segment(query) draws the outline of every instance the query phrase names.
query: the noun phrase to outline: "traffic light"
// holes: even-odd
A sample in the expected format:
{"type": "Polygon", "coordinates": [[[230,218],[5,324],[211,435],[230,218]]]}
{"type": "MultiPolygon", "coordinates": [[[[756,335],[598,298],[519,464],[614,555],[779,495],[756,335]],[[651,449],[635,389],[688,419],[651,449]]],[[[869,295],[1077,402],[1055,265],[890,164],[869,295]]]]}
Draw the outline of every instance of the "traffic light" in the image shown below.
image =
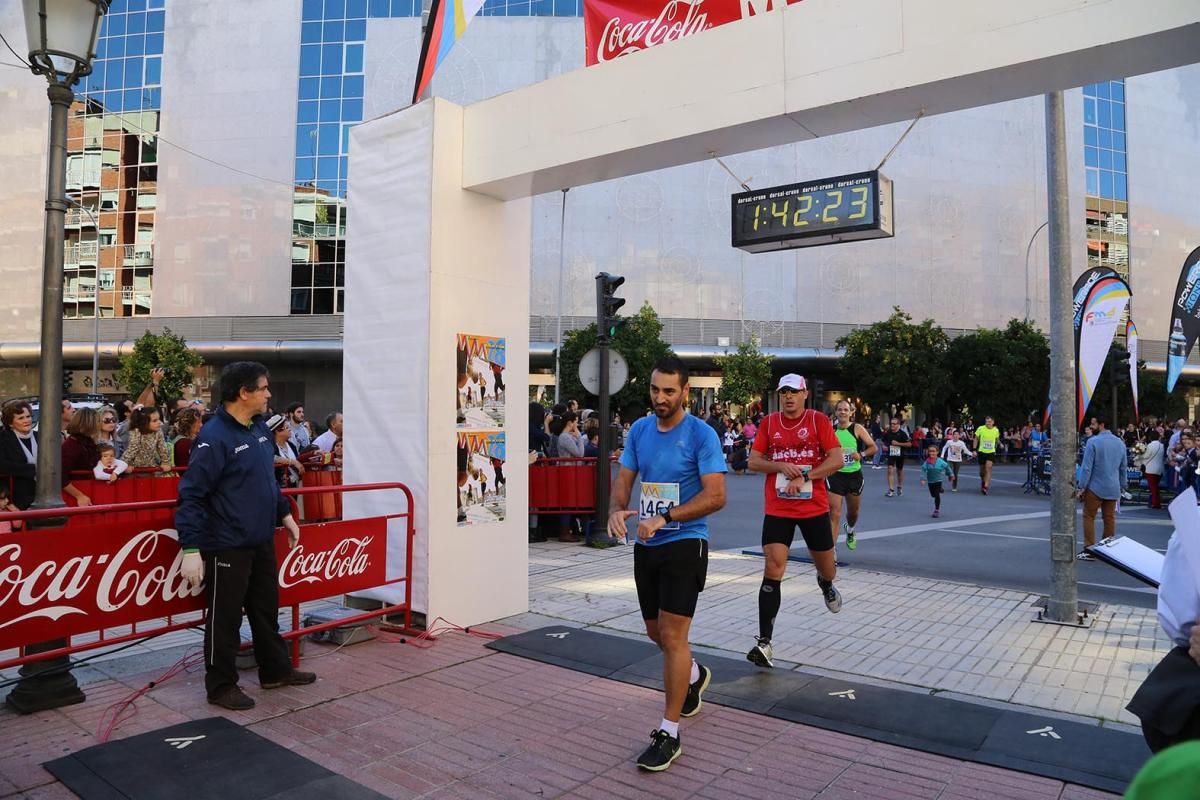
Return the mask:
{"type": "Polygon", "coordinates": [[[1126,348],[1118,344],[1114,344],[1111,348],[1108,355],[1108,366],[1111,370],[1110,377],[1113,383],[1117,385],[1130,385],[1130,364],[1131,354],[1126,348]]]}
{"type": "Polygon", "coordinates": [[[625,282],[625,278],[601,272],[596,277],[597,311],[597,336],[605,341],[611,340],[626,321],[617,316],[618,311],[626,303],[625,299],[614,296],[615,291],[625,282]]]}
{"type": "Polygon", "coordinates": [[[64,367],[62,371],[62,388],[64,394],[68,394],[72,391],[73,381],[73,371],[64,367]]]}

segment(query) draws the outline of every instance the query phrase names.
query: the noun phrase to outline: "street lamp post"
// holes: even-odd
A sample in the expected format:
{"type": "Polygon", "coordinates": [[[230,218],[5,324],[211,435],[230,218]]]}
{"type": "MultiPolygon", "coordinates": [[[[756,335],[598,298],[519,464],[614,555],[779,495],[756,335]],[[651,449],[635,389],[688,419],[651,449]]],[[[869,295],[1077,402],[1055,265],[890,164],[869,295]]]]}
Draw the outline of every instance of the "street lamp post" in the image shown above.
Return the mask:
{"type": "MultiPolygon", "coordinates": [[[[47,181],[45,207],[39,384],[39,420],[35,507],[61,508],[61,430],[63,314],[62,299],[65,213],[67,209],[65,185],[67,118],[74,96],[71,86],[90,72],[101,20],[109,7],[109,0],[23,0],[31,69],[35,75],[47,76],[50,107],[47,181]]],[[[7,704],[20,713],[30,713],[84,701],[85,697],[70,672],[70,659],[64,656],[26,664],[21,670],[18,684],[6,699],[7,704]]],[[[65,647],[64,640],[28,644],[24,649],[26,656],[65,647]]]]}
{"type": "Polygon", "coordinates": [[[1027,245],[1027,249],[1025,257],[1025,312],[1024,319],[1027,323],[1031,317],[1030,273],[1029,272],[1029,261],[1031,249],[1038,233],[1050,225],[1049,220],[1047,220],[1038,227],[1031,236],[1027,245]]]}

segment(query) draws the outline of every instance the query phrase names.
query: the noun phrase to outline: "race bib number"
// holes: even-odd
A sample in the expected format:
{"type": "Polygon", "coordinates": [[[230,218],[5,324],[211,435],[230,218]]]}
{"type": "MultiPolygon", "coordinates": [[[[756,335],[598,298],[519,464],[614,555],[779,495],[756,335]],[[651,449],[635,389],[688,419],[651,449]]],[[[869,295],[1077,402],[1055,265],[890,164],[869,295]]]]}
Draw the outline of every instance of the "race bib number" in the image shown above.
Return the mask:
{"type": "Polygon", "coordinates": [[[804,473],[804,480],[798,493],[792,494],[788,494],[788,486],[791,480],[783,473],[776,473],[776,488],[777,498],[788,500],[807,500],[812,498],[813,494],[813,482],[806,477],[811,468],[810,466],[801,466],[804,473]]]}
{"type": "Polygon", "coordinates": [[[889,446],[889,457],[900,457],[902,454],[902,448],[898,445],[894,444],[889,446]]]}
{"type": "Polygon", "coordinates": [[[849,466],[855,462],[854,453],[843,450],[842,457],[844,466],[849,466]]]}
{"type": "MultiPolygon", "coordinates": [[[[675,508],[680,502],[680,491],[678,483],[650,483],[642,482],[639,503],[639,519],[644,520],[664,513],[675,508]]],[[[680,530],[681,524],[676,521],[665,525],[659,530],[680,530]]]]}

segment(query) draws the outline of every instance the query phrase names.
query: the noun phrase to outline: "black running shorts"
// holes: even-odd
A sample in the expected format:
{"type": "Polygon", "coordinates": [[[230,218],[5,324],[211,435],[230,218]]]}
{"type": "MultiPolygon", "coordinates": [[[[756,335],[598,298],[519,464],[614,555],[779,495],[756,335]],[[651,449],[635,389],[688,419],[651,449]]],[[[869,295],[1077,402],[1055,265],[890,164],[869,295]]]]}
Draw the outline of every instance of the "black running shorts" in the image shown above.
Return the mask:
{"type": "Polygon", "coordinates": [[[828,492],[842,496],[858,496],[862,494],[865,482],[864,476],[861,469],[850,473],[836,472],[826,478],[828,492]]]}
{"type": "Polygon", "coordinates": [[[904,456],[888,456],[887,461],[888,465],[894,467],[898,470],[903,470],[905,462],[904,456]]]}
{"type": "Polygon", "coordinates": [[[762,534],[762,544],[781,544],[790,547],[794,540],[795,530],[798,526],[810,552],[822,552],[830,550],[834,547],[831,522],[828,512],[816,516],[805,518],[793,518],[770,515],[764,515],[762,534]]]}
{"type": "Polygon", "coordinates": [[[639,604],[644,620],[658,619],[660,610],[691,618],[695,612],[699,593],[703,590],[706,580],[708,556],[708,541],[696,538],[688,538],[654,546],[638,543],[634,550],[634,575],[639,604]]]}
{"type": "Polygon", "coordinates": [[[990,453],[986,453],[978,452],[977,455],[977,459],[980,464],[987,462],[995,462],[995,452],[990,453]]]}

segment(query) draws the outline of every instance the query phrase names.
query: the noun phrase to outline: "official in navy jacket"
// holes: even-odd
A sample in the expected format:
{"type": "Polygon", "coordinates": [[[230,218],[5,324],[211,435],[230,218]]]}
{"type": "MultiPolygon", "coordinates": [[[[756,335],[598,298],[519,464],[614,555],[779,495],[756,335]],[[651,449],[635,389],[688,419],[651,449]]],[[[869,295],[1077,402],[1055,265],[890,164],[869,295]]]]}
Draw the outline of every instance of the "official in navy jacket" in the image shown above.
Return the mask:
{"type": "Polygon", "coordinates": [[[289,546],[296,546],[301,534],[275,478],[273,437],[261,420],[271,396],[268,370],[258,362],[235,362],[224,367],[220,380],[222,406],[200,432],[193,445],[187,470],[180,483],[175,523],[184,553],[181,574],[193,587],[204,583],[208,609],[204,645],[208,702],[234,710],[251,709],[256,703],[239,688],[236,664],[243,607],[250,624],[261,687],[267,689],[312,683],[316,675],[292,669],[287,647],[278,631],[278,591],[274,531],[281,522],[289,531],[289,546]]]}

